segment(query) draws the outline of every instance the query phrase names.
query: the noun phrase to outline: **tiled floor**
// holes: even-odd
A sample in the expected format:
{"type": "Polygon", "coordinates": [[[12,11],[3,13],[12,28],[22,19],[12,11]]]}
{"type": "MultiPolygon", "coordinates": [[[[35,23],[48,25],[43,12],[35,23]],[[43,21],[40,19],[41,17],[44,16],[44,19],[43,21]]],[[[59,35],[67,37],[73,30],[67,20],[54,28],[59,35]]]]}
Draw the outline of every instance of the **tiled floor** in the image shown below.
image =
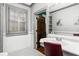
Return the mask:
{"type": "MultiPolygon", "coordinates": [[[[30,48],[26,48],[24,49],[10,53],[8,53],[8,56],[46,56],[37,50],[30,48]]],[[[76,56],[76,55],[69,53],[65,51],[63,51],[63,55],[66,56],[76,56]]]]}
{"type": "Polygon", "coordinates": [[[31,48],[26,48],[15,52],[9,53],[8,56],[45,56],[43,54],[36,50],[31,48]]]}
{"type": "Polygon", "coordinates": [[[66,51],[63,51],[63,55],[66,56],[77,56],[77,55],[70,53],[66,51]]]}
{"type": "Polygon", "coordinates": [[[44,47],[39,47],[41,48],[37,48],[37,50],[44,54],[44,47]]]}

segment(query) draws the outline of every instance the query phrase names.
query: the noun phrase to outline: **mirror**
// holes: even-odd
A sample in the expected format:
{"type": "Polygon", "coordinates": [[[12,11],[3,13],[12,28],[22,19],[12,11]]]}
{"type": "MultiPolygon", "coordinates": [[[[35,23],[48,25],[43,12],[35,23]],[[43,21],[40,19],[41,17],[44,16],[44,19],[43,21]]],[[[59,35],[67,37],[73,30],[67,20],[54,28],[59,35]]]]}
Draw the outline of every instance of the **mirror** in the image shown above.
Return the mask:
{"type": "MultiPolygon", "coordinates": [[[[70,6],[61,8],[61,9],[52,10],[52,12],[50,12],[49,21],[49,33],[53,33],[53,32],[58,34],[69,35],[73,36],[71,35],[75,36],[79,36],[78,32],[79,34],[79,4],[77,4],[70,6]]],[[[53,9],[55,8],[53,7],[52,7],[53,9]]]]}

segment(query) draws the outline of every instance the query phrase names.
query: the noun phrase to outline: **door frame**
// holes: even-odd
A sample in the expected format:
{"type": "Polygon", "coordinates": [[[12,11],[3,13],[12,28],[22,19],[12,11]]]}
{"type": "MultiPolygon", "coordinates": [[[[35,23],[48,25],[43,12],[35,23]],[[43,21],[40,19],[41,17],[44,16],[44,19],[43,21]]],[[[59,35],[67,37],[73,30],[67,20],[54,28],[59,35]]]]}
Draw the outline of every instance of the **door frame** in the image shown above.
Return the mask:
{"type": "Polygon", "coordinates": [[[0,52],[4,52],[4,47],[3,44],[4,46],[3,41],[3,19],[4,21],[3,17],[4,11],[3,10],[4,4],[2,4],[4,3],[0,4],[0,20],[1,18],[0,23],[0,52]]]}
{"type": "Polygon", "coordinates": [[[46,13],[45,21],[46,27],[46,36],[48,32],[48,26],[47,21],[48,23],[47,18],[48,14],[47,16],[48,12],[47,13],[48,9],[49,8],[45,7],[43,8],[42,8],[34,13],[34,46],[35,50],[37,47],[37,43],[36,45],[37,39],[37,31],[36,33],[37,27],[37,22],[36,17],[38,17],[38,15],[37,14],[43,11],[47,12],[46,13]]]}

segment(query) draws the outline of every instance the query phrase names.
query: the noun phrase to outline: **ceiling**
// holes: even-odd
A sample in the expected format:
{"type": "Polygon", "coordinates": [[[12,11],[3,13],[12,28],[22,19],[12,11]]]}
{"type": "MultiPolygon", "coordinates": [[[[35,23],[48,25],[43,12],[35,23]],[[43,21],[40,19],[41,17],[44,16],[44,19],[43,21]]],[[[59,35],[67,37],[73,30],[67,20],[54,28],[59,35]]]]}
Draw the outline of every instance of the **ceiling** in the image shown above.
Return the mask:
{"type": "Polygon", "coordinates": [[[28,7],[32,6],[33,3],[19,3],[25,6],[30,6],[28,7]]]}
{"type": "Polygon", "coordinates": [[[31,5],[33,4],[31,3],[23,3],[30,6],[31,5]]]}

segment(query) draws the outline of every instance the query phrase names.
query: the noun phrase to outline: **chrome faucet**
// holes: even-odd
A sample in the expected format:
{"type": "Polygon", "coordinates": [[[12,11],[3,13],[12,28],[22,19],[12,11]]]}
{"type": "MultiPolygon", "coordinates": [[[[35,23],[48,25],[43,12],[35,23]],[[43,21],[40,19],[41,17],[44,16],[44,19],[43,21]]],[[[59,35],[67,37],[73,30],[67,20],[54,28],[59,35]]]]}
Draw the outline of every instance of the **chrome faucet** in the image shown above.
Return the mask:
{"type": "Polygon", "coordinates": [[[62,38],[60,38],[56,37],[57,42],[58,41],[62,41],[62,38]]]}

